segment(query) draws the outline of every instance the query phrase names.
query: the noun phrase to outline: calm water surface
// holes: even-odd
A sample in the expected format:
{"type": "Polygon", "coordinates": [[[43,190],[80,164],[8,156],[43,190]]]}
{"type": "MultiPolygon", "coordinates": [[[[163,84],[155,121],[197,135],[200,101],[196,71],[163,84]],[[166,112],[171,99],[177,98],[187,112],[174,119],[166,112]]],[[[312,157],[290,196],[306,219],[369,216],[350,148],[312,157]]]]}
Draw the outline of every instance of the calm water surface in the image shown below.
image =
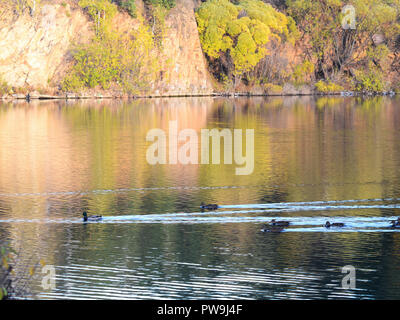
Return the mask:
{"type": "Polygon", "coordinates": [[[298,98],[242,98],[238,99],[206,98],[181,98],[123,101],[52,101],[0,104],[0,240],[7,241],[21,254],[17,270],[21,275],[41,258],[56,268],[56,288],[51,291],[41,289],[41,278],[30,278],[27,285],[36,299],[295,299],[357,298],[376,299],[400,299],[400,232],[389,228],[389,221],[400,214],[400,98],[298,98]],[[199,133],[202,128],[255,129],[255,171],[249,176],[235,176],[236,165],[148,165],[145,152],[151,143],[145,140],[149,129],[160,128],[167,132],[170,120],[177,120],[179,129],[192,128],[199,133]],[[263,225],[273,218],[290,220],[291,226],[279,234],[259,232],[263,225]],[[342,289],[342,266],[353,265],[356,269],[356,289],[342,289]],[[82,210],[105,216],[103,222],[81,224],[82,210]],[[218,211],[202,213],[199,209],[201,201],[223,205],[218,211]],[[346,223],[345,228],[327,230],[321,226],[328,220],[346,223]]]}

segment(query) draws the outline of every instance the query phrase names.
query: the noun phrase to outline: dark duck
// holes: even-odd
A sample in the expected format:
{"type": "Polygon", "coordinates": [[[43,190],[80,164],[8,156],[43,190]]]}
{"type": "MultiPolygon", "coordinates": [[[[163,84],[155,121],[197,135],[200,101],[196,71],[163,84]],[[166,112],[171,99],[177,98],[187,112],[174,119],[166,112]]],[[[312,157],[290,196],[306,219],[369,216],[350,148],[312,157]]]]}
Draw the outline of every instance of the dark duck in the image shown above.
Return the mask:
{"type": "Polygon", "coordinates": [[[97,221],[102,220],[102,216],[101,215],[89,216],[88,216],[86,211],[84,211],[83,214],[83,220],[84,222],[91,221],[97,221]]]}
{"type": "Polygon", "coordinates": [[[392,220],[391,223],[391,227],[394,228],[400,228],[400,218],[396,219],[398,220],[392,220]]]}
{"type": "Polygon", "coordinates": [[[274,219],[272,219],[270,223],[273,226],[282,226],[280,227],[289,226],[290,224],[290,222],[288,221],[277,221],[274,219]]]}
{"type": "Polygon", "coordinates": [[[260,231],[264,232],[279,233],[283,231],[285,227],[290,225],[290,222],[288,221],[277,221],[274,219],[272,219],[269,224],[264,225],[264,228],[260,231]]]}
{"type": "Polygon", "coordinates": [[[204,204],[204,202],[202,202],[201,205],[201,209],[204,210],[216,210],[220,207],[216,204],[204,204]]]}
{"type": "Polygon", "coordinates": [[[326,228],[335,227],[344,227],[344,223],[331,223],[328,221],[326,221],[325,226],[326,228]]]}

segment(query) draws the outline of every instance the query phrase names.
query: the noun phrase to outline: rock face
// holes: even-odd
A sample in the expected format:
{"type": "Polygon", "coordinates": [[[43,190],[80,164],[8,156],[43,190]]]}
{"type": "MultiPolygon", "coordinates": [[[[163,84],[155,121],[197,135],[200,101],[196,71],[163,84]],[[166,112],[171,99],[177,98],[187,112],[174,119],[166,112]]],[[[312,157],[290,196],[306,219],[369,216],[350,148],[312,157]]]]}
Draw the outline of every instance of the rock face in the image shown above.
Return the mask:
{"type": "MultiPolygon", "coordinates": [[[[10,85],[14,87],[29,87],[34,89],[51,88],[56,86],[61,80],[70,66],[70,53],[71,44],[79,42],[87,42],[93,35],[91,28],[91,23],[81,8],[76,5],[72,8],[68,5],[42,1],[42,5],[36,11],[32,18],[27,9],[23,14],[16,15],[0,3],[0,76],[10,85]]],[[[171,9],[166,18],[166,34],[163,44],[163,54],[167,63],[163,63],[164,67],[157,82],[153,84],[151,95],[187,95],[208,94],[212,93],[212,85],[207,69],[207,65],[201,47],[195,18],[194,9],[198,4],[195,0],[177,0],[175,8],[171,9]]],[[[125,23],[134,25],[135,21],[127,21],[125,23]]],[[[141,0],[137,0],[139,8],[141,0]]]]}
{"type": "Polygon", "coordinates": [[[205,58],[201,48],[194,11],[198,4],[195,0],[178,0],[175,6],[166,17],[166,35],[163,43],[164,53],[170,62],[165,66],[164,79],[160,79],[159,88],[161,94],[175,95],[196,94],[208,94],[212,93],[212,86],[205,58]]]}
{"type": "Polygon", "coordinates": [[[52,85],[52,82],[57,81],[57,77],[67,66],[68,50],[71,43],[82,40],[90,36],[89,22],[83,12],[79,8],[72,9],[68,6],[43,4],[32,17],[27,10],[19,15],[14,15],[11,10],[7,13],[2,15],[0,19],[0,74],[6,82],[15,87],[25,87],[46,88],[52,85]]]}

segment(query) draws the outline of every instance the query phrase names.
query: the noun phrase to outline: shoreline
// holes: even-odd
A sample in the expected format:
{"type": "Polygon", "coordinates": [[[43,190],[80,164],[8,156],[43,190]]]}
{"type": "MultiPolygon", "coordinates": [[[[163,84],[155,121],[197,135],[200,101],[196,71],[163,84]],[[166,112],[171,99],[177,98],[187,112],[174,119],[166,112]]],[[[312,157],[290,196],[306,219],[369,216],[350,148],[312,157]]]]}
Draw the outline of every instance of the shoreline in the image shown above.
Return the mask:
{"type": "Polygon", "coordinates": [[[301,93],[285,93],[275,94],[265,93],[237,92],[233,93],[217,92],[205,94],[181,94],[159,95],[116,95],[102,94],[84,95],[68,93],[64,95],[33,94],[17,94],[0,96],[0,101],[4,102],[8,101],[23,100],[29,102],[33,100],[76,100],[99,99],[142,99],[165,98],[205,97],[224,97],[228,98],[247,97],[282,97],[305,96],[330,96],[353,97],[378,96],[387,96],[392,97],[400,94],[397,92],[392,91],[374,92],[364,92],[343,91],[339,92],[333,92],[325,93],[321,92],[301,93]]]}

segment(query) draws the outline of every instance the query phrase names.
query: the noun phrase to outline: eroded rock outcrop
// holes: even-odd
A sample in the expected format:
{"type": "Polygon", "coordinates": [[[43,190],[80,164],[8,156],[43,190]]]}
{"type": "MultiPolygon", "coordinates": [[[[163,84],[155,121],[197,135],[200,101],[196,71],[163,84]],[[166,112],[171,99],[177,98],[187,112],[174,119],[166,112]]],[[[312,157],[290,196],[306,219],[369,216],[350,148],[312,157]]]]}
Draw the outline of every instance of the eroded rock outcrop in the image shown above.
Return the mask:
{"type": "MultiPolygon", "coordinates": [[[[72,45],[79,42],[87,42],[93,35],[90,20],[83,10],[73,2],[68,3],[44,2],[32,17],[27,9],[23,14],[14,14],[10,8],[0,8],[0,58],[0,75],[11,86],[38,89],[44,89],[55,88],[61,81],[71,64],[70,50],[72,45]]],[[[161,62],[164,66],[159,78],[153,85],[151,95],[187,95],[208,94],[212,93],[212,85],[198,35],[194,11],[197,4],[196,0],[177,0],[176,5],[168,14],[165,21],[166,31],[162,47],[166,63],[161,62]]],[[[135,20],[124,21],[124,24],[135,26],[135,20]]],[[[138,6],[143,8],[143,4],[138,0],[138,6]]],[[[125,15],[126,19],[132,19],[125,15]]]]}
{"type": "Polygon", "coordinates": [[[207,64],[204,55],[202,51],[195,18],[194,10],[197,4],[195,0],[178,0],[175,8],[172,9],[166,18],[166,35],[163,44],[164,52],[169,60],[168,64],[165,71],[167,75],[166,79],[161,81],[159,89],[160,93],[167,93],[172,95],[197,94],[210,94],[212,91],[212,85],[207,68],[207,64]]]}
{"type": "Polygon", "coordinates": [[[91,36],[89,20],[79,8],[71,8],[67,5],[63,6],[58,4],[43,4],[32,17],[27,10],[23,13],[18,15],[14,14],[11,9],[3,14],[0,21],[0,73],[10,86],[20,87],[47,88],[59,80],[59,76],[64,72],[67,66],[69,48],[72,43],[86,40],[91,36]]]}

